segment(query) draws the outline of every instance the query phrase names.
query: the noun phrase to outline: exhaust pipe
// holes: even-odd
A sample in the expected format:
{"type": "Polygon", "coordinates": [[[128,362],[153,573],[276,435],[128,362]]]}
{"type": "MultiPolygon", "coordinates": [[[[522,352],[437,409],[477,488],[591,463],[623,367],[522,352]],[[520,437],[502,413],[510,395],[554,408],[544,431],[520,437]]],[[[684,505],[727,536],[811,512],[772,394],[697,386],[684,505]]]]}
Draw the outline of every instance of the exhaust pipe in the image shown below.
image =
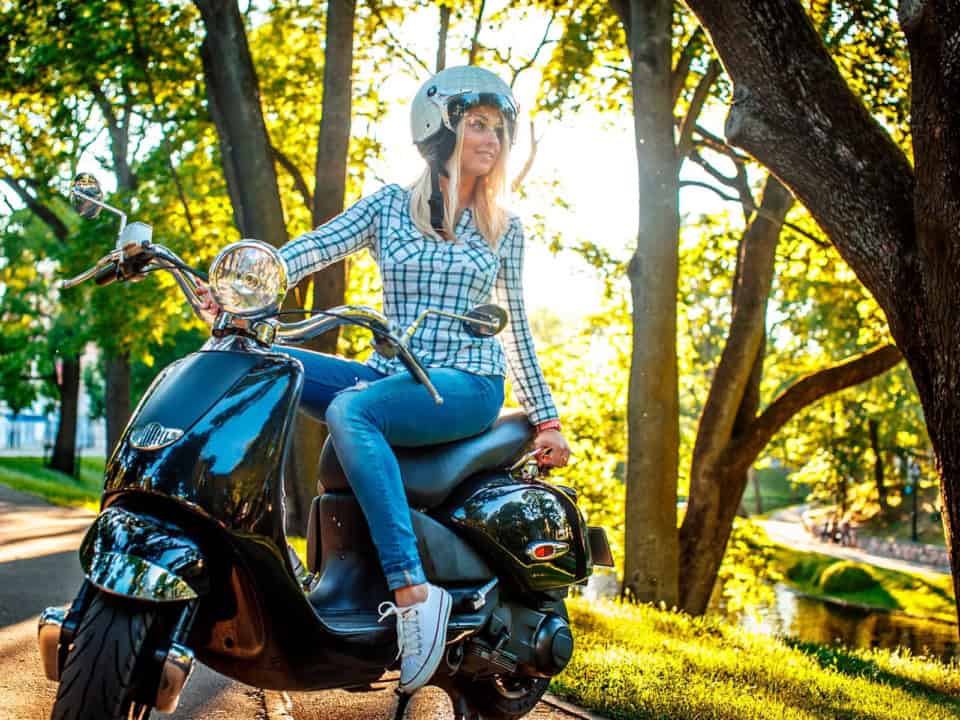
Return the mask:
{"type": "Polygon", "coordinates": [[[53,681],[59,681],[61,669],[60,655],[61,631],[66,618],[67,609],[58,607],[48,607],[40,614],[38,626],[38,642],[41,661],[47,679],[53,681]]]}
{"type": "Polygon", "coordinates": [[[174,641],[165,655],[162,650],[157,652],[157,661],[162,662],[162,666],[155,704],[157,710],[164,713],[172,713],[177,707],[181,693],[187,682],[193,670],[195,663],[194,652],[174,641]]]}

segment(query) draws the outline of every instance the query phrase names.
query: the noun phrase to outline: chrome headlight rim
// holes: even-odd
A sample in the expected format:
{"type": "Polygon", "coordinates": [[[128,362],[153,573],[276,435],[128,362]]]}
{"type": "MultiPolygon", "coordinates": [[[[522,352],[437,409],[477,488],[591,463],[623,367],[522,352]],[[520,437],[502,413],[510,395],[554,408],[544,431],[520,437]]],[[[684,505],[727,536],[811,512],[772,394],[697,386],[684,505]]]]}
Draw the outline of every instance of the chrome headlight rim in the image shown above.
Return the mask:
{"type": "Polygon", "coordinates": [[[212,296],[222,310],[238,317],[249,318],[275,313],[278,309],[288,291],[289,275],[288,270],[285,262],[274,247],[262,241],[254,239],[241,239],[225,247],[217,254],[210,267],[208,276],[210,289],[212,296]],[[244,249],[255,249],[265,252],[275,264],[279,275],[279,286],[272,300],[266,304],[256,308],[242,309],[231,303],[225,301],[217,286],[216,280],[218,272],[225,261],[233,254],[244,249]]]}

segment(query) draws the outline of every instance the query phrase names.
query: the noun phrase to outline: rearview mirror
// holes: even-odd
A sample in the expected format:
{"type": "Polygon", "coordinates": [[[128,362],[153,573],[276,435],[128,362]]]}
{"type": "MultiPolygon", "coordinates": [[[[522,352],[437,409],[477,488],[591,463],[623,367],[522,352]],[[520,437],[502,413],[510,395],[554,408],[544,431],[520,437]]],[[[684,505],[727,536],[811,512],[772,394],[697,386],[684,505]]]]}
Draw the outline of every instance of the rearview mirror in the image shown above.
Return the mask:
{"type": "Polygon", "coordinates": [[[89,173],[80,173],[73,180],[70,190],[70,203],[78,213],[85,218],[90,219],[96,218],[102,210],[103,193],[99,182],[95,176],[89,173]]]}
{"type": "Polygon", "coordinates": [[[463,326],[466,332],[475,337],[489,337],[494,336],[501,332],[508,323],[508,312],[503,308],[494,304],[485,304],[474,307],[465,314],[470,320],[463,320],[463,326]]]}

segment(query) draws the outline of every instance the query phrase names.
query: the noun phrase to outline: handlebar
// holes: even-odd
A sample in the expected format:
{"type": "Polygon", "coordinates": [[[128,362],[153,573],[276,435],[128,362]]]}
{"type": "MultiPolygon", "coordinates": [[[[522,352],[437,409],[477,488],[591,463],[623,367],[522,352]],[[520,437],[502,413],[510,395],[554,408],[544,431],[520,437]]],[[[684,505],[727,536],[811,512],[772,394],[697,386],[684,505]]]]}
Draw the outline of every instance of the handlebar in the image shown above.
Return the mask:
{"type": "MultiPolygon", "coordinates": [[[[99,260],[93,267],[74,277],[60,283],[61,289],[68,289],[92,278],[101,286],[157,269],[165,269],[171,273],[196,315],[207,323],[209,319],[197,290],[196,277],[206,280],[204,274],[192,268],[170,249],[162,245],[147,242],[135,246],[130,254],[125,256],[123,248],[112,251],[99,260]]],[[[291,323],[272,321],[276,327],[277,342],[295,344],[309,340],[342,324],[354,324],[371,330],[377,339],[398,356],[413,378],[427,389],[437,405],[443,404],[443,399],[430,379],[426,370],[407,345],[382,314],[368,307],[347,305],[322,312],[315,317],[291,323]]]]}
{"type": "Polygon", "coordinates": [[[333,308],[308,319],[292,323],[277,323],[277,339],[282,344],[298,344],[312,339],[340,325],[353,324],[369,329],[373,332],[377,343],[386,343],[385,347],[396,353],[413,378],[427,389],[437,405],[443,404],[443,399],[430,379],[426,370],[408,347],[397,336],[386,317],[369,307],[348,305],[333,308]]]}

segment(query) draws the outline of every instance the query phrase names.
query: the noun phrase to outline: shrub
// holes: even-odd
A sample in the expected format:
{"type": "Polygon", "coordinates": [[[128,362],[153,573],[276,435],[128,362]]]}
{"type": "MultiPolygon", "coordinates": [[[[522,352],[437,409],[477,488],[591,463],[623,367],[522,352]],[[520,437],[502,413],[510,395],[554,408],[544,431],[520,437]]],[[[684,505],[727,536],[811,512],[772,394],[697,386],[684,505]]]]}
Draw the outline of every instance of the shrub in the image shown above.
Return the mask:
{"type": "Polygon", "coordinates": [[[878,581],[866,566],[850,561],[843,561],[832,564],[821,573],[818,583],[822,590],[829,593],[851,593],[870,589],[878,585],[878,581]]]}

